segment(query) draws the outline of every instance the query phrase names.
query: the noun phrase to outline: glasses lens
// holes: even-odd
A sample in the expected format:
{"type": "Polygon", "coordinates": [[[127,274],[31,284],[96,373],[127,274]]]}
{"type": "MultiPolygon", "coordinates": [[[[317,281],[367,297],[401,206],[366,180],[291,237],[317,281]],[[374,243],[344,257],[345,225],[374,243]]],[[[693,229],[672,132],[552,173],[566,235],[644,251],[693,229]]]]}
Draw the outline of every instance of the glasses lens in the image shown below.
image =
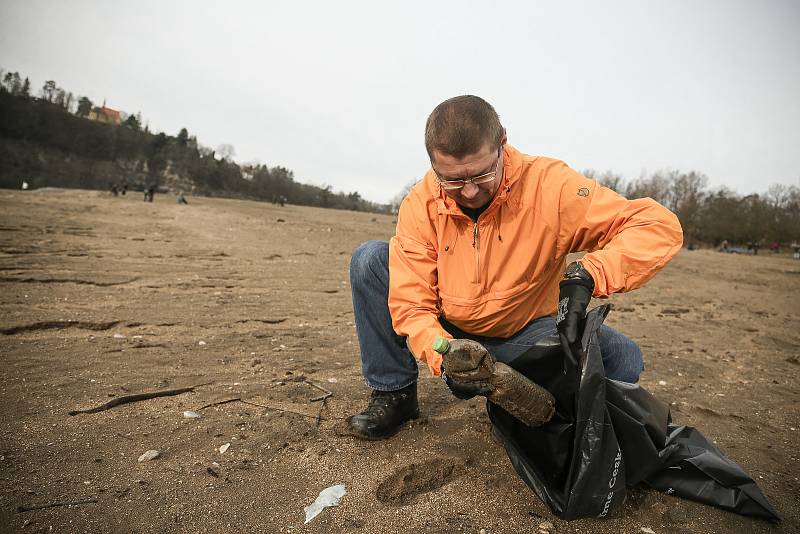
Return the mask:
{"type": "Polygon", "coordinates": [[[491,174],[484,176],[475,178],[472,182],[476,185],[479,185],[487,183],[492,181],[495,179],[495,175],[496,174],[492,173],[491,174]]]}
{"type": "Polygon", "coordinates": [[[443,189],[450,190],[458,190],[463,188],[466,182],[460,181],[440,181],[439,183],[443,189]]]}

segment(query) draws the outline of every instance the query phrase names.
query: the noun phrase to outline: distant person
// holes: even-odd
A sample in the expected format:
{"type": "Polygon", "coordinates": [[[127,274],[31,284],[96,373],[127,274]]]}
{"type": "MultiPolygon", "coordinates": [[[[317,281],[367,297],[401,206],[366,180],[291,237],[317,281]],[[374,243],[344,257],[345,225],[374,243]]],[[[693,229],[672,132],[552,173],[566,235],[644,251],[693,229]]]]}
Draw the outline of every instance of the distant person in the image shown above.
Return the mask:
{"type": "Polygon", "coordinates": [[[727,239],[726,239],[722,241],[720,249],[720,252],[725,252],[725,253],[729,252],[729,243],[727,239]]]}
{"type": "Polygon", "coordinates": [[[284,207],[287,201],[289,200],[284,195],[280,195],[279,198],[279,203],[281,207],[284,207]]]}
{"type": "Polygon", "coordinates": [[[145,188],[144,193],[144,201],[147,202],[153,202],[154,198],[155,186],[149,186],[145,188]]]}
{"type": "Polygon", "coordinates": [[[121,187],[120,194],[124,196],[126,194],[127,188],[127,184],[123,183],[121,187]]]}
{"type": "Polygon", "coordinates": [[[29,187],[29,185],[27,181],[23,181],[21,186],[22,190],[27,190],[29,187]]]}
{"type": "Polygon", "coordinates": [[[177,196],[176,200],[178,204],[183,204],[188,205],[188,203],[182,191],[180,191],[177,196]]]}
{"type": "Polygon", "coordinates": [[[111,186],[110,191],[112,195],[113,196],[117,196],[119,191],[118,192],[118,187],[116,183],[113,183],[111,186]]]}
{"type": "MultiPolygon", "coordinates": [[[[396,433],[405,422],[418,417],[417,385],[418,369],[415,359],[424,363],[459,400],[487,394],[485,389],[473,383],[454,382],[442,367],[442,357],[431,348],[436,337],[472,339],[482,344],[499,360],[508,364],[527,351],[535,342],[559,333],[562,342],[574,347],[580,338],[589,300],[635,289],[649,281],[682,247],[682,230],[676,215],[650,198],[629,200],[552,158],[524,154],[508,144],[506,133],[493,106],[477,96],[457,96],[437,105],[426,122],[425,143],[432,166],[401,203],[395,236],[389,241],[369,241],[359,246],[351,256],[350,275],[355,322],[361,352],[362,372],[372,393],[366,410],[347,419],[349,432],[363,439],[384,439],[396,433]],[[567,264],[567,253],[588,251],[580,260],[567,264]]],[[[607,377],[636,384],[643,369],[643,354],[636,343],[607,325],[599,329],[599,342],[607,377]]]]}

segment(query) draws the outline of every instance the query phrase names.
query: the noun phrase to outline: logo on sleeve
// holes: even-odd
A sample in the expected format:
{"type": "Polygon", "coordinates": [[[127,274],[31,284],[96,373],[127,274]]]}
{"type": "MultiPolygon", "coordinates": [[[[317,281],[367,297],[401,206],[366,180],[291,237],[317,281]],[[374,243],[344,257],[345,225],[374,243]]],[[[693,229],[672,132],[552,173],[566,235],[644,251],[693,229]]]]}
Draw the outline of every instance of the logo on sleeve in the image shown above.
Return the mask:
{"type": "Polygon", "coordinates": [[[588,188],[582,187],[577,191],[578,196],[582,196],[584,197],[588,196],[590,192],[588,188]]]}

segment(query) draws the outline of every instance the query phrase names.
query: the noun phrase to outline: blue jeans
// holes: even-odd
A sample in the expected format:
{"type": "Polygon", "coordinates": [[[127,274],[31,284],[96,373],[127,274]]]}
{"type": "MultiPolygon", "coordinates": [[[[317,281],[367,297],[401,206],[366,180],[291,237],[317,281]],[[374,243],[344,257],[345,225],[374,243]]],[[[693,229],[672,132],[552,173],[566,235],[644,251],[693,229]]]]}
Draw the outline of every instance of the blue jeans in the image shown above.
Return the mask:
{"type": "MultiPolygon", "coordinates": [[[[417,362],[406,346],[406,338],[395,333],[388,307],[389,273],[388,262],[388,241],[368,241],[357,247],[352,256],[350,266],[350,277],[356,329],[361,351],[362,371],[367,385],[374,389],[384,391],[394,391],[416,382],[418,375],[417,362]]],[[[443,319],[439,320],[443,328],[456,338],[467,338],[481,342],[498,360],[510,363],[538,341],[556,333],[555,319],[551,315],[535,319],[510,338],[496,338],[473,335],[460,330],[443,319]]],[[[598,339],[607,378],[636,384],[643,369],[643,355],[637,344],[610,327],[602,325],[598,333],[598,339]]]]}

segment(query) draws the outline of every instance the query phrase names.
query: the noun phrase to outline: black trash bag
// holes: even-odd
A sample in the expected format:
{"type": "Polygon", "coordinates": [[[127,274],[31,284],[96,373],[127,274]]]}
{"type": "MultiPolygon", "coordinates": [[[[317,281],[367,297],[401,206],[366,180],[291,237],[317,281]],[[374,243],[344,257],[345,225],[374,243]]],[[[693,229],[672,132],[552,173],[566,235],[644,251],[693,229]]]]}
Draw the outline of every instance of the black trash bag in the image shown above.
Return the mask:
{"type": "Polygon", "coordinates": [[[605,304],[588,313],[582,342],[583,354],[576,355],[568,348],[563,348],[557,336],[543,340],[509,365],[550,391],[556,399],[556,412],[551,421],[540,427],[528,427],[495,404],[486,403],[494,433],[500,438],[517,473],[556,515],[564,519],[609,516],[625,501],[626,487],[644,483],[664,492],[709,504],[734,512],[778,522],[780,518],[751,478],[693,428],[673,425],[668,407],[638,385],[609,380],[605,376],[596,333],[611,309],[605,304]]]}

